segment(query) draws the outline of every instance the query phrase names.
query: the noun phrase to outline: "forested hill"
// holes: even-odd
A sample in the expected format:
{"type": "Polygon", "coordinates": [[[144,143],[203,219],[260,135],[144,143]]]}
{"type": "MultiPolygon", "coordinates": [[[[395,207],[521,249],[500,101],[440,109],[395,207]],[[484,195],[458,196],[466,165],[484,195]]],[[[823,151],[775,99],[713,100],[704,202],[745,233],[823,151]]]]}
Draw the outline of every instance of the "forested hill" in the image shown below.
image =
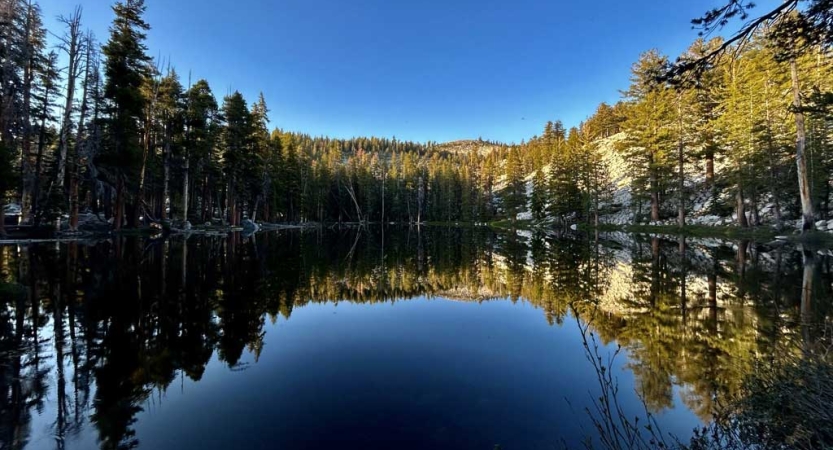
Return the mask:
{"type": "MultiPolygon", "coordinates": [[[[833,230],[833,28],[830,0],[807,0],[805,10],[794,9],[798,2],[789,1],[745,26],[738,34],[727,39],[698,39],[675,61],[657,50],[646,51],[632,66],[630,85],[616,105],[601,104],[591,118],[568,130],[559,122],[548,122],[542,135],[511,152],[506,161],[502,204],[507,217],[530,218],[540,223],[612,222],[620,225],[633,223],[686,225],[692,223],[738,227],[769,226],[833,230]]],[[[710,30],[721,27],[720,10],[696,23],[710,30]]]]}
{"type": "MultiPolygon", "coordinates": [[[[3,0],[0,10],[0,58],[4,87],[0,92],[0,236],[8,212],[13,223],[82,231],[85,219],[115,228],[147,226],[152,221],[187,227],[190,223],[238,225],[245,219],[273,222],[481,222],[528,217],[545,226],[609,220],[619,223],[689,223],[692,218],[711,225],[734,223],[742,227],[799,221],[804,230],[833,227],[833,41],[829,12],[832,0],[804,0],[807,9],[796,10],[799,0],[788,0],[729,39],[696,40],[675,62],[655,49],[645,52],[632,67],[631,82],[619,103],[599,106],[595,114],[569,130],[557,121],[547,123],[541,135],[511,146],[480,140],[417,143],[383,138],[328,139],[274,129],[263,94],[251,103],[238,91],[218,99],[207,79],[184,86],[178,73],[149,58],[144,0],[115,2],[113,24],[103,44],[85,30],[80,9],[70,12],[58,29],[46,30],[37,1],[3,0]],[[48,46],[47,32],[60,37],[60,46],[48,46]]],[[[706,16],[697,23],[712,31],[721,25],[720,16],[706,16]]]]}

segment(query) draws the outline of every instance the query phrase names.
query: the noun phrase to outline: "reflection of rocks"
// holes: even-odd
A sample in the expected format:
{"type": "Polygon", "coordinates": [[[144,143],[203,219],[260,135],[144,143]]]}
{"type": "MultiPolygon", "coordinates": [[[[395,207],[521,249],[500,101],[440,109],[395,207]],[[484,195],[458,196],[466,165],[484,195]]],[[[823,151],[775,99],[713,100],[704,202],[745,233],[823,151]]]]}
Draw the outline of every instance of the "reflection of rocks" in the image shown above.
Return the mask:
{"type": "Polygon", "coordinates": [[[242,231],[249,234],[257,232],[260,228],[259,225],[249,219],[244,219],[241,224],[242,228],[242,231]]]}
{"type": "MultiPolygon", "coordinates": [[[[591,327],[603,342],[622,344],[631,370],[650,408],[662,409],[677,395],[701,417],[707,417],[714,403],[737,391],[750,366],[751,355],[771,355],[773,346],[785,347],[804,337],[796,332],[801,314],[802,258],[788,245],[779,250],[769,245],[740,246],[718,240],[689,239],[683,256],[675,239],[656,241],[622,233],[604,233],[600,245],[579,239],[499,234],[480,228],[426,228],[386,232],[383,243],[378,226],[358,230],[262,233],[249,240],[218,226],[219,237],[172,235],[164,245],[148,245],[146,238],[113,236],[107,241],[38,246],[13,245],[0,248],[0,260],[10,281],[36,286],[27,301],[15,302],[0,294],[0,304],[8,314],[0,315],[0,341],[13,342],[18,335],[30,341],[24,350],[57,356],[55,330],[83,330],[59,337],[83,350],[71,357],[51,357],[50,364],[62,363],[71,375],[77,357],[78,386],[96,397],[77,408],[79,426],[97,426],[110,443],[133,434],[134,406],[145,404],[148,395],[184,375],[198,382],[210,360],[234,367],[242,360],[257,359],[264,337],[264,322],[282,316],[291,321],[293,311],[308,304],[345,301],[368,304],[426,297],[475,302],[511,297],[535,305],[550,324],[562,324],[574,313],[586,320],[600,307],[591,327]],[[112,295],[119,295],[119,308],[113,308],[112,295]],[[18,318],[28,321],[25,327],[14,324],[18,318]],[[686,288],[685,302],[681,297],[683,280],[686,288]],[[56,327],[54,320],[64,320],[64,327],[56,327]],[[248,350],[255,358],[241,358],[248,350]]],[[[805,308],[830,321],[830,260],[818,258],[818,277],[805,308]]],[[[26,373],[0,381],[0,392],[11,392],[9,382],[35,386],[36,375],[26,373]]],[[[51,400],[61,394],[56,370],[42,381],[51,400]]],[[[0,352],[0,367],[20,356],[19,352],[0,352]]],[[[37,406],[37,402],[20,405],[22,410],[37,406]]]]}
{"type": "Polygon", "coordinates": [[[112,228],[112,224],[96,214],[88,213],[79,214],[79,223],[78,230],[81,231],[93,233],[109,233],[112,228]]]}
{"type": "Polygon", "coordinates": [[[433,295],[437,297],[441,297],[450,300],[469,302],[479,302],[497,299],[501,296],[485,286],[474,287],[460,286],[454,288],[435,292],[433,295]]]}
{"type": "MultiPolygon", "coordinates": [[[[615,245],[605,250],[613,262],[604,269],[604,276],[607,281],[597,300],[601,309],[608,313],[624,317],[642,314],[648,311],[650,304],[637,300],[654,287],[646,284],[654,275],[646,273],[649,279],[641,284],[635,269],[641,267],[642,272],[651,271],[653,258],[662,259],[662,264],[656,276],[673,281],[675,290],[669,294],[679,296],[680,268],[686,266],[686,306],[690,308],[715,307],[725,310],[734,309],[736,314],[752,315],[752,309],[742,313],[736,308],[747,304],[746,298],[740,295],[745,291],[726,281],[727,277],[744,276],[735,274],[739,269],[737,258],[738,243],[714,238],[702,239],[687,239],[684,258],[680,251],[677,239],[659,240],[659,254],[653,256],[650,240],[639,245],[637,240],[641,237],[622,233],[607,233],[603,236],[615,245]]],[[[775,274],[786,266],[785,255],[790,255],[794,249],[787,244],[783,246],[755,245],[749,244],[743,266],[745,271],[754,266],[755,270],[775,274]]]]}

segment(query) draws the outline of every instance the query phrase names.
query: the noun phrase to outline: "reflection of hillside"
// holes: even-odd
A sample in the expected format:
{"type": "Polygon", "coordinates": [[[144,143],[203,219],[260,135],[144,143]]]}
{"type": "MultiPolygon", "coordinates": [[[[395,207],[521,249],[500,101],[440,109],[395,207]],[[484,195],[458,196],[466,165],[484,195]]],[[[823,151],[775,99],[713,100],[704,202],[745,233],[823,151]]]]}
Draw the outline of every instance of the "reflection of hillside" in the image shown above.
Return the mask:
{"type": "MultiPolygon", "coordinates": [[[[357,239],[355,232],[261,234],[251,241],[236,236],[149,243],[131,239],[87,245],[74,243],[61,247],[0,247],[0,341],[3,358],[0,375],[3,393],[0,429],[2,442],[26,442],[32,408],[41,408],[48,395],[59,403],[54,429],[59,436],[73,432],[89,418],[105,446],[129,447],[136,443],[132,424],[151,392],[169,386],[180,374],[199,381],[212,355],[236,368],[247,351],[257,359],[263,344],[265,319],[291,318],[293,309],[311,303],[342,301],[365,303],[387,302],[425,296],[479,302],[499,298],[524,299],[542,310],[550,324],[561,323],[570,312],[592,322],[593,329],[606,342],[616,341],[628,351],[629,365],[649,406],[658,410],[672,405],[674,385],[679,387],[684,402],[705,419],[722,397],[737,391],[755,356],[771,354],[773,347],[816,339],[812,332],[799,333],[802,273],[801,256],[787,251],[766,253],[754,246],[707,247],[658,241],[625,241],[611,247],[577,239],[558,241],[536,236],[529,239],[471,229],[431,228],[363,232],[357,239]]],[[[812,303],[803,304],[817,318],[830,321],[830,271],[828,261],[819,261],[812,303]]]]}

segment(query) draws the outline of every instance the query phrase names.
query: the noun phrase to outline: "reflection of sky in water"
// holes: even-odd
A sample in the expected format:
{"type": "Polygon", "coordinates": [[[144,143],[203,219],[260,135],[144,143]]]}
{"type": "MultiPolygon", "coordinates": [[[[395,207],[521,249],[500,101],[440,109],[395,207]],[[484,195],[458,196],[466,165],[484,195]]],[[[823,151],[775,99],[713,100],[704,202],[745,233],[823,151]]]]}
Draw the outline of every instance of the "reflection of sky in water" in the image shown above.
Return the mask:
{"type": "MultiPolygon", "coordinates": [[[[231,371],[213,361],[201,382],[171,386],[163,396],[162,405],[139,416],[138,435],[146,448],[338,448],[381,448],[388,444],[400,448],[493,448],[496,443],[506,448],[551,448],[562,436],[577,446],[582,424],[588,428],[582,406],[597,389],[594,372],[585,359],[577,325],[571,319],[562,326],[549,326],[532,306],[504,301],[479,304],[420,299],[387,305],[321,304],[297,309],[289,320],[267,327],[265,347],[256,365],[249,354],[244,371],[231,371]]],[[[681,408],[662,415],[671,430],[683,434],[698,421],[692,414],[681,408]]],[[[622,400],[635,413],[640,412],[628,372],[621,372],[622,400]]]]}
{"type": "MultiPolygon", "coordinates": [[[[164,391],[154,393],[144,404],[135,428],[142,448],[155,449],[292,448],[381,448],[388,444],[400,448],[493,448],[496,443],[505,448],[550,448],[562,439],[574,446],[591,427],[583,408],[598,387],[593,369],[586,361],[577,324],[570,318],[562,325],[549,326],[536,308],[523,302],[498,301],[479,304],[419,299],[388,304],[311,304],[295,310],[290,319],[266,325],[266,343],[257,363],[248,351],[234,371],[214,357],[199,383],[186,378],[176,380],[164,391]]],[[[684,437],[699,420],[683,407],[658,415],[666,430],[684,437]]],[[[620,399],[630,412],[638,415],[642,407],[631,386],[632,375],[622,367],[627,360],[621,355],[615,367],[623,390],[620,399]]],[[[89,427],[67,442],[69,448],[90,448],[95,441],[95,429],[89,427]]],[[[52,403],[35,422],[34,430],[45,430],[47,418],[56,416],[52,403]]],[[[56,443],[48,436],[32,441],[31,448],[52,448],[56,443]]]]}

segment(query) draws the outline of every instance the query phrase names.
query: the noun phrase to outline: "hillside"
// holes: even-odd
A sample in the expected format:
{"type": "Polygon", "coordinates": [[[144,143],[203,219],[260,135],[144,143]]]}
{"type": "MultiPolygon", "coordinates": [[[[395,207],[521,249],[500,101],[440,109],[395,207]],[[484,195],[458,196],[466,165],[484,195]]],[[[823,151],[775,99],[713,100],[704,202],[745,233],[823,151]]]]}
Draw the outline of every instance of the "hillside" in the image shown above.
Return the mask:
{"type": "Polygon", "coordinates": [[[478,139],[479,140],[460,140],[437,144],[434,148],[439,151],[448,153],[461,155],[474,154],[485,156],[494,151],[507,147],[507,145],[478,139]]]}
{"type": "MultiPolygon", "coordinates": [[[[632,171],[621,150],[617,149],[626,138],[626,134],[621,132],[612,136],[597,140],[592,144],[597,149],[608,184],[607,194],[600,206],[600,222],[604,224],[623,225],[648,224],[653,225],[677,225],[676,213],[677,201],[672,197],[663,204],[663,219],[657,222],[648,222],[644,212],[649,210],[651,204],[646,200],[640,205],[634,198],[631,191],[632,171]],[[636,217],[639,210],[644,211],[641,220],[636,217]]],[[[716,198],[712,198],[705,177],[704,162],[695,160],[685,163],[686,217],[687,224],[692,225],[723,226],[737,226],[737,215],[732,207],[735,201],[732,189],[723,189],[718,192],[716,198]],[[713,203],[722,206],[714,208],[713,203]]],[[[773,213],[774,207],[771,195],[761,194],[757,208],[750,201],[746,201],[746,216],[751,225],[777,226],[773,213]]],[[[526,174],[524,178],[527,199],[525,207],[517,215],[517,220],[532,220],[531,205],[534,172],[526,174]]],[[[801,221],[797,212],[786,210],[782,218],[782,226],[801,228],[801,221]]],[[[730,170],[723,158],[716,158],[714,167],[716,179],[727,179],[730,175],[730,170]]],[[[822,231],[833,231],[833,220],[820,220],[815,223],[815,227],[822,231]]],[[[500,177],[497,191],[502,195],[505,188],[505,177],[500,177]]],[[[541,168],[545,176],[549,176],[550,169],[548,165],[541,168]]],[[[553,219],[548,217],[544,222],[549,223],[553,219]]]]}

